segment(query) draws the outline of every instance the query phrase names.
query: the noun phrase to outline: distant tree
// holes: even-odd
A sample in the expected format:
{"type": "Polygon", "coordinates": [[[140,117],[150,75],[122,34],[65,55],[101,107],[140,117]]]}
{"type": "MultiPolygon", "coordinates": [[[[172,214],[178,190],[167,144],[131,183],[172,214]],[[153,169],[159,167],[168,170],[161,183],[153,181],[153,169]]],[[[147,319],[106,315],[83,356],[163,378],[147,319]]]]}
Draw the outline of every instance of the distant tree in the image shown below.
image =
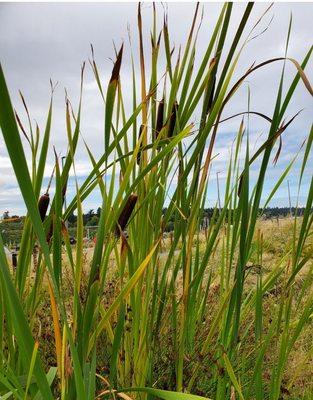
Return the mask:
{"type": "Polygon", "coordinates": [[[70,224],[75,224],[77,219],[77,218],[74,214],[73,212],[69,215],[68,220],[70,224]]]}
{"type": "Polygon", "coordinates": [[[97,214],[96,214],[99,219],[100,217],[101,211],[101,207],[98,207],[97,210],[97,214]]]}
{"type": "Polygon", "coordinates": [[[99,219],[97,215],[93,215],[89,220],[86,225],[89,226],[97,226],[99,222],[99,219]]]}
{"type": "Polygon", "coordinates": [[[10,218],[9,211],[5,211],[3,214],[3,219],[7,219],[10,218]]]}
{"type": "Polygon", "coordinates": [[[92,218],[94,214],[94,210],[92,209],[90,209],[87,213],[83,215],[84,226],[85,225],[86,225],[91,218],[92,218]]]}

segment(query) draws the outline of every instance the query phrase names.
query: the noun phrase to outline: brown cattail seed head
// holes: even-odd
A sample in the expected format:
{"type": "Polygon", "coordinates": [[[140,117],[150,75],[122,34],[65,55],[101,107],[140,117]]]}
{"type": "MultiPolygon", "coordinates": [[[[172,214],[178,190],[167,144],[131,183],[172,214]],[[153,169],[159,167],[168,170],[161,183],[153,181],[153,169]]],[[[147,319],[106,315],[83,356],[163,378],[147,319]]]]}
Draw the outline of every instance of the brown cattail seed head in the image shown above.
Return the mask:
{"type": "Polygon", "coordinates": [[[15,270],[17,266],[17,253],[13,252],[12,255],[12,265],[14,268],[15,270]]]}
{"type": "Polygon", "coordinates": [[[170,119],[168,133],[168,137],[172,137],[173,136],[176,123],[177,116],[178,104],[176,100],[173,105],[171,114],[170,119]]]}
{"type": "Polygon", "coordinates": [[[116,235],[120,236],[120,231],[124,230],[127,224],[135,206],[138,198],[139,197],[135,194],[131,194],[127,200],[127,201],[119,217],[118,222],[115,229],[116,235]]]}
{"type": "Polygon", "coordinates": [[[46,240],[48,244],[49,244],[53,235],[53,224],[51,221],[50,224],[48,232],[46,236],[46,240]]]}
{"type": "MultiPolygon", "coordinates": [[[[109,88],[112,88],[114,94],[115,92],[118,84],[120,71],[122,61],[123,47],[123,43],[122,45],[116,59],[112,72],[111,78],[109,84],[109,88]]],[[[109,145],[110,141],[110,133],[105,128],[105,134],[104,141],[105,149],[107,149],[109,145]]],[[[95,64],[93,67],[95,68],[95,64]]]]}
{"type": "Polygon", "coordinates": [[[206,115],[207,113],[208,115],[212,108],[214,97],[214,93],[216,81],[216,77],[214,76],[213,80],[212,85],[207,88],[208,91],[209,89],[209,96],[207,105],[206,110],[206,115]]]}
{"type": "Polygon", "coordinates": [[[163,99],[159,102],[157,114],[157,118],[155,132],[155,138],[157,139],[158,136],[163,126],[164,114],[164,99],[163,99]]]}
{"type": "Polygon", "coordinates": [[[40,215],[42,221],[44,221],[46,215],[50,200],[49,194],[47,192],[40,197],[38,204],[38,208],[40,215]]]}
{"type": "Polygon", "coordinates": [[[110,83],[118,80],[121,66],[123,50],[123,45],[122,45],[119,52],[117,56],[117,58],[114,64],[110,81],[110,83]]]}
{"type": "MultiPolygon", "coordinates": [[[[142,149],[143,145],[142,142],[141,142],[139,150],[137,156],[137,164],[140,165],[141,157],[142,149]]],[[[144,125],[141,125],[139,131],[138,140],[142,139],[141,138],[142,133],[144,128],[144,125]]]]}

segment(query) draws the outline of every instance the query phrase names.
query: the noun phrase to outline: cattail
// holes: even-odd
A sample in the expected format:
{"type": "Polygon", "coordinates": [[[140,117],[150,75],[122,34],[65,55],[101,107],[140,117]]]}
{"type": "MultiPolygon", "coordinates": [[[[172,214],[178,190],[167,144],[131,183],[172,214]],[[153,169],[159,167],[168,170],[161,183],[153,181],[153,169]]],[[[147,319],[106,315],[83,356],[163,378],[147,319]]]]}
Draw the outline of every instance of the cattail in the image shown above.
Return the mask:
{"type": "Polygon", "coordinates": [[[168,133],[168,137],[172,137],[173,136],[176,123],[177,116],[178,104],[176,100],[173,105],[171,114],[170,119],[168,133]]]}
{"type": "Polygon", "coordinates": [[[115,230],[116,235],[119,236],[121,231],[123,231],[125,228],[133,211],[137,201],[138,197],[136,194],[131,194],[127,200],[127,201],[119,217],[115,230]]]}
{"type": "Polygon", "coordinates": [[[212,84],[207,87],[206,92],[206,96],[208,96],[208,100],[206,110],[206,115],[208,115],[211,111],[213,105],[214,93],[216,81],[216,77],[214,75],[213,79],[212,84]]]}
{"type": "MultiPolygon", "coordinates": [[[[141,141],[139,149],[137,156],[137,164],[140,165],[141,157],[142,149],[143,145],[141,141]]],[[[139,131],[138,140],[142,139],[141,138],[142,133],[144,128],[144,125],[141,125],[139,131]]]]}
{"type": "Polygon", "coordinates": [[[157,114],[157,118],[155,132],[155,139],[157,139],[160,132],[163,126],[164,114],[164,98],[159,102],[157,114]]]}
{"type": "Polygon", "coordinates": [[[111,79],[110,78],[110,83],[118,80],[119,79],[119,75],[121,66],[123,50],[123,43],[118,54],[115,62],[114,65],[112,72],[111,79]]]}
{"type": "Polygon", "coordinates": [[[40,215],[42,221],[44,221],[47,211],[50,201],[49,192],[51,183],[54,175],[55,167],[54,167],[50,178],[48,184],[46,191],[39,199],[38,204],[38,208],[40,215]]]}
{"type": "Polygon", "coordinates": [[[50,224],[48,232],[46,236],[46,240],[48,244],[49,244],[53,235],[53,224],[51,221],[50,224]]]}
{"type": "Polygon", "coordinates": [[[12,265],[15,270],[17,266],[17,254],[18,253],[14,252],[12,254],[12,265]]]}
{"type": "Polygon", "coordinates": [[[42,221],[44,221],[46,215],[50,200],[49,194],[47,192],[41,196],[38,203],[38,208],[40,215],[42,221]]]}
{"type": "Polygon", "coordinates": [[[38,267],[38,247],[36,244],[33,249],[33,254],[32,252],[33,257],[33,261],[34,271],[37,271],[38,267]]]}

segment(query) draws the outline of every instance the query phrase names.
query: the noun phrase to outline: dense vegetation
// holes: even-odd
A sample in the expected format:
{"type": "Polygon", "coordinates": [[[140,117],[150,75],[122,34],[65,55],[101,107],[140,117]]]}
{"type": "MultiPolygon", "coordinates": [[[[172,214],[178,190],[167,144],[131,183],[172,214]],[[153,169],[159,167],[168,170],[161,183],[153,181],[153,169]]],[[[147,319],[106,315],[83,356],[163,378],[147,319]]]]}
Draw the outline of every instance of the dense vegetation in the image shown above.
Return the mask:
{"type": "Polygon", "coordinates": [[[288,46],[292,30],[291,20],[286,35],[285,55],[250,66],[234,81],[234,73],[243,48],[255,37],[263,18],[257,15],[253,31],[246,32],[247,21],[252,17],[253,3],[248,3],[240,21],[232,21],[233,3],[224,3],[204,54],[197,54],[197,31],[202,22],[198,4],[184,47],[174,50],[166,20],[159,32],[154,8],[150,55],[145,54],[140,5],[138,11],[139,60],[132,54],[133,110],[125,110],[123,83],[119,72],[123,66],[123,45],[116,53],[116,58],[109,83],[100,74],[92,48],[91,66],[104,110],[103,154],[97,161],[86,143],[86,152],[94,168],[79,186],[75,169],[77,144],[81,139],[81,121],[84,117],[84,64],[81,73],[79,104],[75,108],[67,97],[65,106],[68,152],[62,169],[56,151],[54,171],[45,171],[53,116],[53,83],[45,128],[33,127],[26,101],[22,98],[29,124],[25,126],[14,112],[3,71],[0,67],[0,125],[4,140],[27,210],[24,222],[17,267],[13,269],[7,260],[2,239],[0,239],[0,344],[0,393],[3,398],[28,399],[74,399],[83,400],[99,398],[193,400],[202,398],[276,400],[283,397],[311,399],[312,383],[305,373],[312,360],[312,315],[313,311],[312,270],[313,176],[307,188],[306,203],[300,217],[296,209],[283,227],[281,222],[260,221],[260,210],[266,208],[296,162],[300,163],[298,178],[299,191],[312,157],[313,128],[309,132],[305,144],[292,158],[264,201],[264,183],[273,159],[276,164],[284,150],[280,139],[294,119],[286,112],[298,85],[313,95],[312,88],[305,73],[313,48],[299,62],[288,57],[288,46]],[[225,106],[235,101],[238,88],[262,68],[270,68],[273,63],[281,63],[281,74],[277,78],[276,101],[270,117],[247,109],[240,115],[236,139],[230,148],[225,191],[214,209],[208,226],[201,232],[207,193],[211,190],[210,169],[215,156],[214,147],[224,115],[225,106]],[[84,244],[84,227],[83,202],[97,188],[102,197],[95,245],[87,249],[84,244]],[[250,145],[249,121],[252,117],[266,119],[268,128],[264,142],[254,149],[250,145]],[[74,177],[76,193],[64,211],[64,200],[70,175],[74,177]],[[76,213],[76,245],[71,245],[67,222],[76,213]],[[44,173],[51,175],[55,185],[54,193],[42,185],[44,173]],[[231,22],[238,24],[229,49],[225,44],[231,22]],[[285,63],[294,66],[294,77],[290,83],[285,83],[285,63]],[[31,148],[31,163],[28,167],[24,146],[31,148]],[[166,68],[160,66],[159,51],[165,52],[166,68]],[[164,239],[164,232],[171,221],[173,233],[164,239]],[[251,180],[251,167],[259,164],[255,179],[251,180]],[[199,125],[192,124],[197,114],[201,116],[199,125]],[[151,58],[151,70],[146,67],[147,56],[151,58]],[[140,82],[136,81],[138,67],[140,82]]]}

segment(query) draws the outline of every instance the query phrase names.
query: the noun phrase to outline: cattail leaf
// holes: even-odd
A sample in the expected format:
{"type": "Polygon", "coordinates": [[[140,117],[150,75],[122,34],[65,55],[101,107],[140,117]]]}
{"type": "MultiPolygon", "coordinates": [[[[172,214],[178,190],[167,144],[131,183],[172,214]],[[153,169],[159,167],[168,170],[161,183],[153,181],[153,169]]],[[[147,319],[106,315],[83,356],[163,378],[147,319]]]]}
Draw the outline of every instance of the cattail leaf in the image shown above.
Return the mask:
{"type": "Polygon", "coordinates": [[[42,184],[46,162],[49,144],[51,127],[52,117],[52,107],[53,103],[52,94],[51,97],[47,118],[44,135],[42,142],[36,175],[35,194],[37,196],[39,196],[40,191],[42,184]]]}
{"type": "Polygon", "coordinates": [[[276,165],[280,155],[282,148],[282,139],[280,134],[279,139],[279,145],[277,151],[273,160],[273,164],[276,165]]]}
{"type": "Polygon", "coordinates": [[[48,278],[48,286],[50,299],[51,307],[53,322],[54,334],[55,344],[57,363],[59,376],[61,376],[62,366],[62,343],[61,332],[59,322],[59,313],[57,307],[57,306],[51,285],[51,284],[48,278]]]}
{"type": "MultiPolygon", "coordinates": [[[[282,134],[293,121],[299,114],[302,111],[300,111],[292,117],[287,123],[282,126],[270,137],[264,142],[254,154],[249,161],[249,165],[251,165],[258,157],[261,153],[267,149],[272,148],[275,142],[282,134]]],[[[241,174],[239,179],[238,194],[239,195],[240,195],[242,182],[242,174],[241,174]]],[[[278,155],[279,157],[279,152],[278,155]]]]}
{"type": "Polygon", "coordinates": [[[107,311],[99,323],[96,329],[91,338],[89,346],[89,352],[93,344],[98,336],[105,327],[109,319],[119,306],[124,298],[125,299],[134,287],[142,275],[145,271],[151,260],[151,259],[159,244],[160,238],[154,245],[146,257],[143,261],[138,267],[134,273],[123,288],[117,297],[107,311]]]}
{"type": "Polygon", "coordinates": [[[98,300],[99,288],[99,276],[91,286],[88,293],[88,296],[83,315],[82,332],[82,354],[86,357],[88,346],[89,339],[92,329],[92,325],[94,321],[95,309],[98,300]]]}
{"type": "MultiPolygon", "coordinates": [[[[11,310],[11,315],[17,342],[23,355],[23,361],[30,365],[32,359],[35,343],[33,339],[19,299],[13,284],[11,280],[10,273],[8,268],[1,235],[0,236],[0,260],[2,266],[0,276],[1,288],[3,293],[6,293],[7,305],[11,310]]],[[[45,393],[48,399],[53,399],[52,393],[48,383],[39,357],[36,357],[33,369],[37,384],[42,393],[45,393]]]]}
{"type": "Polygon", "coordinates": [[[123,49],[123,45],[122,45],[119,52],[115,63],[113,68],[111,78],[107,90],[105,109],[105,130],[104,134],[105,146],[105,153],[108,150],[110,142],[111,127],[115,100],[117,88],[122,59],[123,49]]]}
{"type": "Polygon", "coordinates": [[[58,158],[55,151],[55,161],[56,181],[55,200],[54,204],[54,208],[52,217],[53,235],[52,237],[53,241],[52,245],[53,247],[53,265],[55,278],[59,287],[60,284],[60,280],[62,276],[62,239],[61,234],[62,226],[61,222],[62,214],[63,196],[60,170],[58,158]]]}
{"type": "Polygon", "coordinates": [[[230,48],[220,76],[218,84],[216,89],[216,93],[220,93],[219,92],[221,88],[228,69],[233,58],[237,47],[245,27],[249,19],[254,3],[252,2],[247,3],[247,4],[246,8],[239,25],[230,48]]]}
{"type": "Polygon", "coordinates": [[[238,381],[236,377],[233,369],[228,357],[226,353],[225,354],[224,352],[223,357],[225,363],[226,369],[235,388],[239,396],[240,400],[244,400],[243,393],[242,395],[242,390],[238,381]]]}
{"type": "Polygon", "coordinates": [[[291,58],[286,58],[289,60],[293,63],[297,70],[300,77],[309,93],[313,96],[313,90],[309,80],[306,75],[303,69],[300,65],[295,59],[291,58]]]}
{"type": "Polygon", "coordinates": [[[123,334],[124,325],[125,319],[125,306],[124,302],[122,302],[119,309],[117,325],[114,334],[114,340],[112,346],[112,357],[110,365],[110,383],[111,381],[115,388],[116,387],[117,381],[116,370],[117,372],[117,364],[119,352],[119,349],[121,342],[123,334]]]}
{"type": "Polygon", "coordinates": [[[28,142],[31,147],[31,143],[30,140],[22,123],[16,111],[15,110],[15,114],[16,120],[24,136],[28,142]]]}
{"type": "Polygon", "coordinates": [[[185,393],[174,392],[165,390],[158,389],[145,387],[141,388],[137,388],[130,388],[124,389],[121,391],[126,392],[143,392],[153,396],[156,396],[161,399],[168,400],[211,400],[207,397],[204,397],[196,395],[185,393]]]}
{"type": "Polygon", "coordinates": [[[264,204],[263,209],[267,209],[266,208],[271,200],[274,196],[277,191],[281,185],[285,180],[286,177],[290,171],[295,162],[298,157],[300,151],[298,151],[296,155],[287,166],[275,185],[271,192],[267,198],[264,204]]]}
{"type": "Polygon", "coordinates": [[[143,152],[142,135],[144,128],[144,127],[145,126],[141,125],[139,131],[138,137],[138,141],[140,141],[140,145],[139,150],[137,156],[137,164],[138,166],[140,165],[142,150],[143,152]]]}
{"type": "MultiPolygon", "coordinates": [[[[41,220],[37,206],[32,186],[24,153],[14,116],[1,65],[0,66],[0,125],[19,185],[33,221],[34,226],[37,226],[37,231],[41,240],[41,243],[44,249],[46,244],[41,220]]],[[[14,322],[16,331],[17,339],[24,352],[26,358],[30,361],[32,354],[31,354],[34,344],[29,328],[10,278],[6,273],[4,267],[4,272],[3,276],[4,282],[12,307],[14,307],[14,322]]],[[[41,364],[38,357],[36,359],[34,370],[37,383],[42,392],[45,393],[48,399],[52,399],[53,397],[41,364]]],[[[46,248],[46,254],[49,259],[47,246],[46,248]]]]}
{"type": "Polygon", "coordinates": [[[313,142],[313,123],[311,126],[310,133],[308,138],[307,143],[305,150],[305,152],[302,163],[300,175],[299,184],[299,191],[302,180],[303,174],[306,167],[307,162],[311,149],[313,142]]]}

